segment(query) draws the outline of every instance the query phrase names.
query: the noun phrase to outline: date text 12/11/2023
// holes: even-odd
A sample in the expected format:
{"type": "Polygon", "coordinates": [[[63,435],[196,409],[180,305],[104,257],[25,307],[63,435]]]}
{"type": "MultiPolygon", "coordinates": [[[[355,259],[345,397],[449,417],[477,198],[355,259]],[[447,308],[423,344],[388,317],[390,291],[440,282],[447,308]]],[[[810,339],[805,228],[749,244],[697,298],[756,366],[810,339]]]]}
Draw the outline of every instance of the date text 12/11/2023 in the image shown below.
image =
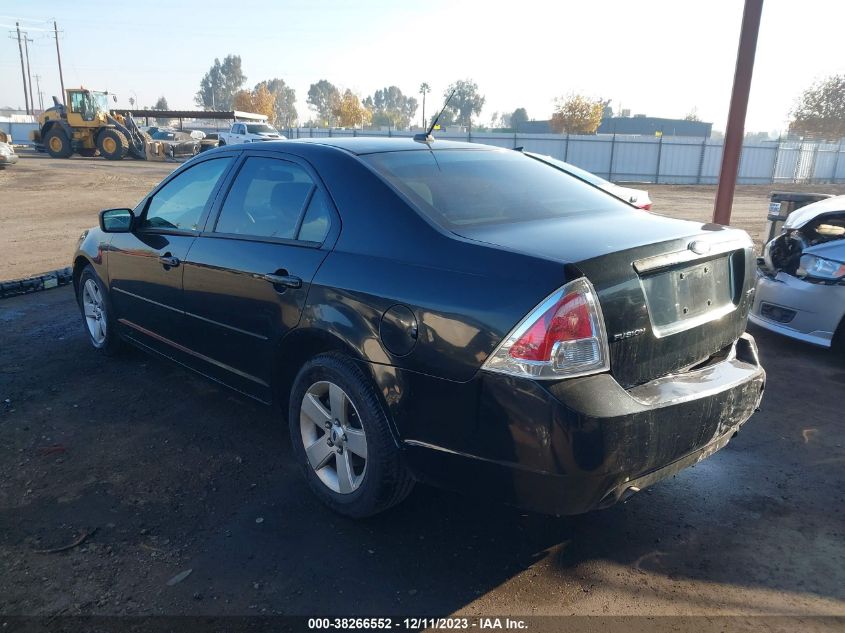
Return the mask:
{"type": "Polygon", "coordinates": [[[387,630],[394,629],[415,630],[428,629],[451,630],[466,630],[470,629],[489,630],[526,630],[528,626],[526,620],[503,617],[491,617],[471,618],[455,617],[443,618],[421,617],[412,617],[395,620],[391,618],[379,618],[309,618],[308,623],[309,630],[387,630]]]}

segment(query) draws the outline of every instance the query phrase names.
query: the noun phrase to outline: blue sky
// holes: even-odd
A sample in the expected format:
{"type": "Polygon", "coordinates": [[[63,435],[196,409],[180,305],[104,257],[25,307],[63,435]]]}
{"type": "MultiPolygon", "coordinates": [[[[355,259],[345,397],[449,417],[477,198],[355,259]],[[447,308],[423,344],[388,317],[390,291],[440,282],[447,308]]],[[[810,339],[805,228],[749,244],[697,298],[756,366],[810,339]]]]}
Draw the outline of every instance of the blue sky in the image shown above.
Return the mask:
{"type": "MultiPolygon", "coordinates": [[[[105,89],[117,94],[122,106],[135,94],[141,105],[150,105],[163,94],[173,108],[193,108],[193,95],[214,58],[233,53],[241,55],[249,87],[261,80],[280,76],[296,89],[301,119],[310,117],[305,100],[309,84],[323,78],[363,96],[392,83],[413,94],[423,80],[434,88],[428,102],[439,101],[446,86],[456,79],[472,77],[488,99],[481,119],[487,122],[493,113],[526,107],[531,118],[549,118],[555,97],[574,91],[612,99],[612,106],[655,116],[680,117],[696,108],[700,117],[723,130],[728,107],[742,7],[742,0],[644,0],[483,2],[479,1],[295,0],[289,1],[145,0],[144,4],[79,0],[73,2],[8,0],[0,4],[0,24],[7,33],[18,18],[31,37],[30,54],[33,74],[40,74],[45,105],[59,89],[54,43],[47,30],[58,20],[66,85],[105,89]]],[[[838,32],[845,23],[845,3],[837,0],[766,0],[746,129],[768,131],[783,128],[796,97],[811,82],[833,72],[845,73],[845,55],[838,32]]],[[[16,39],[0,38],[0,106],[23,106],[22,84],[16,39]]]]}

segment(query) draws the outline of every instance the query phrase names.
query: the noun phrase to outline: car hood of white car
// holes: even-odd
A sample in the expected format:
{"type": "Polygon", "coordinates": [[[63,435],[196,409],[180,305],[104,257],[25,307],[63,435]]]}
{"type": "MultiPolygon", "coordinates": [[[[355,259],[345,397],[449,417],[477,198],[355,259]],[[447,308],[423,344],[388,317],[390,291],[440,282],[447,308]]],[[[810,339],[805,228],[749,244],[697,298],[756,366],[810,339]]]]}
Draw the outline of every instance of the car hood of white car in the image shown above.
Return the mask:
{"type": "Polygon", "coordinates": [[[789,215],[783,226],[784,229],[798,229],[822,215],[829,213],[839,213],[845,211],[845,195],[841,195],[826,199],[810,204],[795,211],[789,215]]]}

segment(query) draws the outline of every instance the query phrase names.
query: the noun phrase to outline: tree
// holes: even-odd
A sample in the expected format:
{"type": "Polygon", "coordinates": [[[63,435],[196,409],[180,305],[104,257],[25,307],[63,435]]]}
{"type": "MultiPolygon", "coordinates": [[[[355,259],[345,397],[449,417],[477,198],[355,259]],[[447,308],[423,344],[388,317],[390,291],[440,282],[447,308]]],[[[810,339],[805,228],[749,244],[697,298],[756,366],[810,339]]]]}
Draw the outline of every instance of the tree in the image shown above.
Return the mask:
{"type": "Polygon", "coordinates": [[[555,133],[586,134],[594,134],[600,124],[605,104],[601,99],[591,99],[583,95],[571,93],[565,98],[555,99],[555,109],[550,122],[550,126],[555,133]]]}
{"type": "Polygon", "coordinates": [[[516,108],[510,116],[510,126],[514,132],[519,132],[521,126],[529,120],[528,117],[527,110],[524,108],[516,108]]]}
{"type": "Polygon", "coordinates": [[[370,122],[372,117],[370,110],[363,106],[359,99],[351,90],[347,89],[342,96],[337,100],[332,113],[336,118],[338,125],[342,127],[355,127],[360,125],[362,127],[370,122]]]}
{"type": "Polygon", "coordinates": [[[268,89],[266,85],[262,83],[253,91],[243,90],[237,92],[234,97],[233,102],[233,109],[256,113],[266,115],[271,122],[275,115],[275,96],[268,89]]]}
{"type": "Polygon", "coordinates": [[[799,136],[830,140],[839,140],[845,137],[845,74],[840,75],[833,75],[811,86],[804,92],[791,112],[793,119],[789,126],[789,132],[799,136]]]}
{"type": "Polygon", "coordinates": [[[701,120],[698,114],[697,107],[693,107],[689,113],[685,115],[684,120],[693,122],[697,122],[701,121],[701,120]]]}
{"type": "Polygon", "coordinates": [[[364,106],[371,110],[373,124],[389,126],[399,129],[409,128],[411,120],[415,114],[419,104],[415,98],[404,95],[397,86],[390,86],[376,91],[372,97],[367,97],[364,101],[364,106]]]}
{"type": "Polygon", "coordinates": [[[425,127],[426,118],[425,115],[425,104],[426,96],[431,90],[430,85],[426,82],[421,83],[419,88],[419,92],[422,96],[422,115],[423,127],[425,127]]]}
{"type": "Polygon", "coordinates": [[[446,108],[442,113],[436,112],[432,115],[431,120],[427,123],[430,125],[433,123],[435,118],[440,114],[437,124],[442,128],[443,128],[455,125],[455,115],[453,111],[448,108],[446,108]]]}
{"type": "MultiPolygon", "coordinates": [[[[486,98],[479,93],[477,84],[470,79],[466,79],[457,81],[449,86],[444,93],[444,99],[448,99],[450,95],[454,94],[446,110],[451,111],[456,122],[461,125],[468,126],[471,124],[472,114],[479,116],[485,102],[486,98]]],[[[441,116],[441,125],[443,120],[441,116]]]]}
{"type": "MultiPolygon", "coordinates": [[[[169,106],[165,97],[161,96],[156,102],[153,108],[155,110],[169,110],[169,106]]],[[[170,121],[169,119],[161,118],[157,118],[156,122],[158,126],[165,126],[169,125],[170,121]]]]}
{"type": "Polygon", "coordinates": [[[231,110],[235,93],[239,91],[245,82],[247,77],[243,74],[240,56],[230,54],[225,57],[222,63],[216,57],[211,68],[204,76],[200,84],[200,88],[195,97],[196,104],[204,109],[231,110]]]}
{"type": "Polygon", "coordinates": [[[333,120],[333,111],[338,105],[341,99],[341,95],[338,89],[324,78],[315,83],[310,85],[308,93],[307,102],[312,109],[316,112],[322,125],[329,125],[333,120]]]}
{"type": "Polygon", "coordinates": [[[770,140],[769,137],[769,133],[761,131],[759,132],[746,132],[744,136],[744,142],[748,144],[758,144],[762,142],[770,140]]]}
{"type": "Polygon", "coordinates": [[[263,84],[275,99],[274,115],[270,118],[276,127],[283,128],[290,127],[296,123],[298,118],[298,114],[295,106],[296,98],[295,90],[287,85],[283,79],[275,78],[276,79],[266,80],[261,82],[255,86],[256,90],[263,84]]]}

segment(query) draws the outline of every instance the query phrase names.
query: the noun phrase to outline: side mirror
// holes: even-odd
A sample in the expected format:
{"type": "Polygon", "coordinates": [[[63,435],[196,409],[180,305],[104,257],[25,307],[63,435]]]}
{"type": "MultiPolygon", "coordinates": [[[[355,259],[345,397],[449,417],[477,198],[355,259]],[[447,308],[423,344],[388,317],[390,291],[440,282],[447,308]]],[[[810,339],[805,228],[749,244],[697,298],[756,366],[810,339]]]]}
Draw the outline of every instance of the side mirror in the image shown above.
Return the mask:
{"type": "Polygon", "coordinates": [[[102,231],[108,233],[122,233],[131,232],[134,226],[135,218],[133,211],[127,208],[117,208],[115,209],[107,209],[100,212],[99,217],[99,224],[102,231]]]}

